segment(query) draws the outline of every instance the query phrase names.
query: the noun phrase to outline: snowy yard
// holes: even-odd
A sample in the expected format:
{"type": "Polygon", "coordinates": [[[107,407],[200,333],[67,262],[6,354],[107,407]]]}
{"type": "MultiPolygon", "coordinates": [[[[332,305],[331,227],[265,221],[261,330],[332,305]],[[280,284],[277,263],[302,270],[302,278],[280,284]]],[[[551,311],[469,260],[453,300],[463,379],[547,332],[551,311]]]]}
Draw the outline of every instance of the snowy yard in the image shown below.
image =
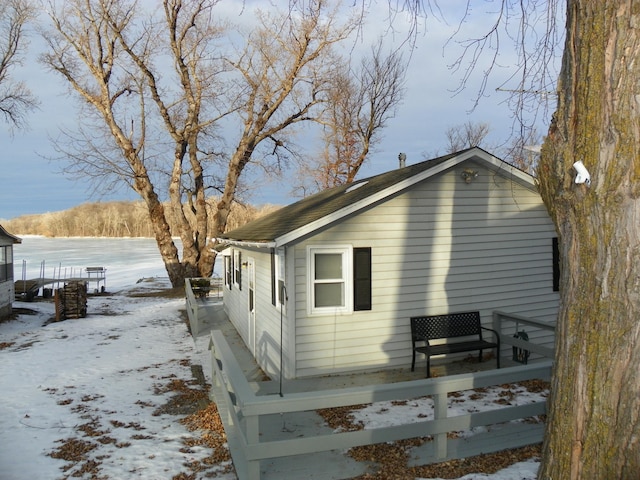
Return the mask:
{"type": "Polygon", "coordinates": [[[0,398],[0,475],[4,480],[77,478],[132,479],[136,478],[153,479],[188,478],[196,470],[200,476],[211,472],[218,478],[235,478],[233,471],[227,473],[229,462],[208,466],[204,464],[213,452],[178,420],[185,417],[207,394],[194,379],[190,365],[203,364],[209,352],[197,349],[179,313],[184,307],[184,298],[114,296],[90,297],[87,318],[45,324],[54,316],[52,302],[15,303],[13,308],[34,310],[35,314],[22,314],[15,320],[0,324],[0,398]]]}
{"type": "MultiPolygon", "coordinates": [[[[90,298],[87,318],[50,323],[55,313],[51,302],[15,303],[17,318],[0,324],[0,476],[3,480],[84,478],[89,479],[236,479],[235,472],[230,464],[213,405],[195,417],[189,415],[206,404],[206,388],[196,379],[201,365],[209,382],[207,337],[194,342],[181,315],[185,304],[183,296],[171,297],[148,295],[155,289],[169,285],[156,282],[138,284],[124,293],[90,298]]],[[[428,399],[402,403],[374,404],[350,415],[350,421],[365,428],[402,421],[406,423],[408,417],[422,418],[422,412],[429,410],[428,399]]],[[[470,474],[461,479],[535,479],[538,466],[536,459],[517,463],[494,474],[470,474]]],[[[499,389],[482,394],[467,392],[450,401],[466,410],[492,408],[504,400],[504,392],[499,389]]],[[[531,392],[520,391],[508,401],[526,401],[531,392]]]]}

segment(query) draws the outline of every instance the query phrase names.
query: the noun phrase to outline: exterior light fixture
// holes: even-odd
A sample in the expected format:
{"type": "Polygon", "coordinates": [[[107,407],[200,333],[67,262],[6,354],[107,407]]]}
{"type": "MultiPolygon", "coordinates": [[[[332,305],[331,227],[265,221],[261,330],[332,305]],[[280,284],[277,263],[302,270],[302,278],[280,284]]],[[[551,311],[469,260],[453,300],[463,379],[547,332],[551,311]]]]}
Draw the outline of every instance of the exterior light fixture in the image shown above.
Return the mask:
{"type": "Polygon", "coordinates": [[[464,183],[470,184],[474,179],[478,177],[478,171],[477,171],[470,169],[464,169],[461,174],[461,178],[466,182],[464,183]]]}

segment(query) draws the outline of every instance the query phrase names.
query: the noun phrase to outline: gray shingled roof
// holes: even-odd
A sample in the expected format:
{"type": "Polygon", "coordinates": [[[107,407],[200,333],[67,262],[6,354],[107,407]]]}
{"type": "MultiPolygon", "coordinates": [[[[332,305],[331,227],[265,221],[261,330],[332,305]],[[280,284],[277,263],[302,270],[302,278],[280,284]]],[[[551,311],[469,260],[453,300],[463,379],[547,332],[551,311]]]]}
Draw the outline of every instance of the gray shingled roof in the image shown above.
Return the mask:
{"type": "Polygon", "coordinates": [[[11,238],[14,244],[19,244],[23,241],[18,237],[16,236],[11,234],[8,232],[0,225],[0,235],[3,235],[7,237],[11,238]]]}
{"type": "Polygon", "coordinates": [[[221,236],[220,239],[243,242],[271,242],[281,236],[322,218],[413,176],[436,166],[466,151],[464,150],[388,172],[323,191],[282,208],[270,214],[248,223],[221,236]],[[359,183],[364,185],[355,188],[359,183]]]}

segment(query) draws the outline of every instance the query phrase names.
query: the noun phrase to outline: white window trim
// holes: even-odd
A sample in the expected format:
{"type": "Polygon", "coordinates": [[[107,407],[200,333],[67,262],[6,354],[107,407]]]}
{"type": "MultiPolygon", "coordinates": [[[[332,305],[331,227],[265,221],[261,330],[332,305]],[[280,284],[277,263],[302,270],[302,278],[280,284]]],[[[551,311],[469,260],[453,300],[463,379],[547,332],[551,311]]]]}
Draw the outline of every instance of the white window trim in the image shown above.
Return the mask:
{"type": "Polygon", "coordinates": [[[224,285],[227,289],[231,289],[232,279],[233,273],[231,263],[231,258],[228,254],[223,257],[223,265],[224,285]]]}
{"type": "Polygon", "coordinates": [[[307,308],[309,315],[348,314],[353,312],[353,272],[352,261],[353,251],[351,245],[316,245],[312,246],[307,246],[307,308]],[[342,254],[342,262],[344,286],[344,306],[318,307],[314,307],[315,301],[315,288],[314,290],[315,266],[314,258],[315,254],[324,254],[328,253],[338,253],[342,254]]]}
{"type": "Polygon", "coordinates": [[[242,267],[240,263],[240,250],[234,248],[233,253],[233,259],[232,266],[233,270],[232,275],[233,279],[233,283],[236,287],[240,287],[239,278],[239,273],[242,267]]]}

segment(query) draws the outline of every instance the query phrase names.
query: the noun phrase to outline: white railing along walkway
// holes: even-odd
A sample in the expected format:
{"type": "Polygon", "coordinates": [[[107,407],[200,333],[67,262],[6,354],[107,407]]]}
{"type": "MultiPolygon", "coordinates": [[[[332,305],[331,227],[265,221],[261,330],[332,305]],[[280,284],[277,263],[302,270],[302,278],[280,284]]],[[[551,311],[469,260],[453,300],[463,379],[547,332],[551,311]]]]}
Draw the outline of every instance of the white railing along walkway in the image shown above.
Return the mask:
{"type": "Polygon", "coordinates": [[[215,277],[211,278],[185,278],[185,288],[186,308],[191,332],[194,337],[203,329],[203,324],[205,324],[207,319],[206,309],[208,301],[221,301],[222,297],[222,279],[215,277]],[[209,283],[209,287],[202,287],[193,285],[200,280],[205,280],[209,283]],[[204,294],[197,297],[195,292],[204,294]]]}
{"type": "Polygon", "coordinates": [[[514,337],[513,334],[525,326],[529,327],[529,333],[531,337],[538,335],[546,335],[551,337],[548,343],[553,344],[556,325],[519,315],[496,310],[493,313],[493,321],[492,328],[498,332],[500,336],[501,345],[510,345],[539,355],[547,359],[554,359],[554,350],[552,347],[514,337]],[[509,330],[513,332],[510,334],[504,333],[509,330]]]}
{"type": "MultiPolygon", "coordinates": [[[[235,468],[240,480],[260,480],[274,459],[334,450],[344,450],[352,447],[429,436],[434,438],[420,452],[420,464],[427,464],[454,458],[459,458],[542,442],[544,427],[540,424],[516,421],[546,413],[546,401],[517,406],[508,406],[496,410],[452,416],[448,416],[448,393],[535,379],[549,380],[551,373],[551,361],[482,372],[396,383],[278,395],[258,395],[247,381],[222,333],[213,330],[210,341],[212,368],[212,393],[224,425],[235,468]],[[299,435],[292,439],[270,439],[269,432],[263,430],[268,423],[263,420],[270,416],[296,412],[308,412],[312,414],[319,409],[356,405],[382,401],[405,400],[431,396],[434,404],[434,419],[382,428],[304,436],[299,435]],[[505,426],[465,438],[449,438],[447,434],[476,427],[502,424],[512,422],[505,426]]],[[[320,478],[317,470],[310,463],[309,472],[320,478]]]]}

